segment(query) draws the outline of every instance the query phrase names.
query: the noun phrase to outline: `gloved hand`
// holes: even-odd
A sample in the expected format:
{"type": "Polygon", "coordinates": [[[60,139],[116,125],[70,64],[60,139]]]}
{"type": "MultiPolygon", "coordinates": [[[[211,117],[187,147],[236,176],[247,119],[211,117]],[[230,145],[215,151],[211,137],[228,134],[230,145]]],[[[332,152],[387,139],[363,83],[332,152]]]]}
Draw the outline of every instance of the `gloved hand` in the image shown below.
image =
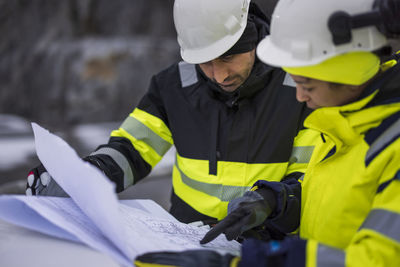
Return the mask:
{"type": "MultiPolygon", "coordinates": [[[[43,165],[44,164],[40,164],[40,165],[32,169],[29,173],[27,178],[26,195],[36,195],[51,196],[64,197],[68,197],[68,195],[57,183],[51,176],[47,171],[43,165]]],[[[83,160],[102,170],[98,160],[96,160],[96,156],[86,156],[83,160]]]]}
{"type": "Polygon", "coordinates": [[[202,267],[206,266],[211,267],[236,267],[241,259],[229,254],[221,255],[213,251],[209,250],[189,250],[181,252],[162,252],[148,253],[141,255],[136,258],[134,262],[135,266],[141,267],[160,266],[166,266],[170,267],[174,266],[187,267],[202,267]]]}
{"type": "Polygon", "coordinates": [[[242,196],[231,201],[228,205],[228,215],[207,233],[200,242],[200,244],[204,244],[210,242],[222,233],[225,233],[227,239],[232,240],[237,238],[244,232],[262,224],[274,210],[276,205],[275,196],[272,190],[265,188],[263,188],[256,191],[248,191],[242,196]]]}
{"type": "Polygon", "coordinates": [[[374,3],[380,12],[383,23],[379,28],[382,33],[389,38],[395,38],[400,36],[400,0],[378,0],[374,3]]]}
{"type": "Polygon", "coordinates": [[[26,195],[41,195],[52,196],[67,197],[68,195],[56,182],[50,175],[41,163],[40,165],[30,171],[27,178],[26,195]]]}
{"type": "Polygon", "coordinates": [[[195,221],[187,224],[193,226],[203,229],[210,230],[211,226],[208,224],[207,224],[203,221],[195,221]]]}

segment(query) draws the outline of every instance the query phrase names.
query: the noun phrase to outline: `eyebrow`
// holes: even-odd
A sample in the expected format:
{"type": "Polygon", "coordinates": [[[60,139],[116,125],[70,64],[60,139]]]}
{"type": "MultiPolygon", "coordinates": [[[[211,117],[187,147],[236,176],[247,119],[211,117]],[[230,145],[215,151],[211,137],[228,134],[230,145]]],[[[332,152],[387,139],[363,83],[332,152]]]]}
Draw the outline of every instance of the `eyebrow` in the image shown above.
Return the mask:
{"type": "Polygon", "coordinates": [[[310,82],[310,78],[306,78],[305,76],[305,78],[299,81],[300,80],[297,80],[293,79],[294,82],[298,84],[302,84],[310,82]]]}

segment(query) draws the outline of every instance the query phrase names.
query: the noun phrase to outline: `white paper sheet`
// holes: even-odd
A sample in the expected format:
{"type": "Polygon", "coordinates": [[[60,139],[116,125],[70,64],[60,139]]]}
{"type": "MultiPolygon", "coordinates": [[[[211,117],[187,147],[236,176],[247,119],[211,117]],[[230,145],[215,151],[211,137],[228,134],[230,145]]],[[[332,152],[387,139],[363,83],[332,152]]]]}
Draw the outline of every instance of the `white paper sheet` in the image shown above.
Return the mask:
{"type": "Polygon", "coordinates": [[[46,169],[55,180],[74,201],[79,208],[91,219],[104,234],[108,238],[126,255],[133,255],[126,243],[124,230],[121,226],[121,220],[118,208],[118,201],[115,193],[114,184],[110,182],[100,170],[88,163],[83,161],[71,147],[62,139],[50,133],[35,123],[32,123],[35,138],[35,142],[37,154],[40,160],[46,169]]]}
{"type": "Polygon", "coordinates": [[[179,222],[164,211],[156,205],[149,202],[138,202],[134,205],[124,205],[119,203],[112,183],[96,168],[81,160],[74,150],[60,138],[50,133],[36,124],[33,124],[37,153],[42,163],[61,187],[70,195],[72,199],[64,198],[13,196],[0,196],[0,218],[28,228],[69,240],[82,242],[98,250],[108,254],[122,265],[127,266],[132,266],[134,258],[140,254],[153,251],[181,251],[189,249],[212,249],[223,253],[227,252],[238,255],[240,250],[240,244],[234,241],[227,241],[225,236],[220,236],[205,246],[199,245],[199,240],[203,237],[207,230],[179,222]]]}
{"type": "Polygon", "coordinates": [[[86,244],[93,248],[109,255],[123,266],[131,266],[134,258],[143,253],[154,251],[181,251],[189,249],[210,249],[215,250],[223,254],[228,253],[239,255],[240,245],[236,242],[228,242],[224,236],[220,236],[215,240],[204,246],[199,245],[199,241],[208,230],[178,222],[159,206],[152,201],[136,200],[131,200],[129,204],[119,204],[118,209],[122,218],[120,227],[125,229],[127,243],[132,253],[131,255],[124,255],[80,209],[70,198],[44,197],[32,197],[17,195],[2,195],[0,199],[0,218],[17,225],[57,237],[86,244]]]}
{"type": "Polygon", "coordinates": [[[30,197],[18,195],[4,195],[0,197],[0,218],[4,220],[29,229],[35,230],[42,233],[69,240],[86,244],[93,248],[109,255],[122,265],[128,266],[131,265],[131,260],[121,253],[121,251],[107,238],[103,234],[98,228],[79,208],[70,198],[44,197],[30,197]]]}
{"type": "Polygon", "coordinates": [[[119,200],[120,203],[130,207],[138,209],[149,214],[151,214],[158,218],[178,222],[178,220],[169,213],[163,208],[159,205],[153,200],[149,199],[125,199],[123,200],[119,200]]]}
{"type": "Polygon", "coordinates": [[[209,230],[178,222],[177,220],[170,220],[153,216],[152,214],[145,213],[138,210],[134,210],[128,206],[120,209],[125,226],[129,245],[135,253],[137,255],[147,252],[158,251],[183,251],[189,249],[210,249],[215,250],[223,254],[228,253],[236,255],[240,255],[240,244],[235,241],[228,241],[223,234],[211,242],[203,246],[198,243],[209,230]]]}

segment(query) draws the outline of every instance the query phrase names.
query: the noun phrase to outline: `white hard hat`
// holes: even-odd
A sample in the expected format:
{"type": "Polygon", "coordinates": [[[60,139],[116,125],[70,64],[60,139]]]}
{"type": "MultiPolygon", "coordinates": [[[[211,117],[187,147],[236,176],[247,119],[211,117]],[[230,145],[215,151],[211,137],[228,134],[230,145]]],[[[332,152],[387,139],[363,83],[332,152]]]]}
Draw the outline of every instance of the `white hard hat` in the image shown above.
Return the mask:
{"type": "Polygon", "coordinates": [[[220,56],[230,49],[240,38],[246,27],[250,0],[175,0],[174,7],[174,20],[178,42],[181,48],[181,56],[186,62],[194,64],[203,63],[214,59],[220,56]]]}
{"type": "Polygon", "coordinates": [[[300,1],[290,0],[280,0],[277,5],[272,15],[271,30],[270,35],[260,42],[257,48],[257,54],[261,61],[274,66],[296,67],[314,65],[340,54],[355,51],[372,51],[382,47],[388,42],[383,34],[379,32],[372,22],[368,24],[366,17],[362,15],[372,11],[375,0],[304,0],[300,1]],[[338,36],[333,37],[332,30],[339,30],[338,36]]]}

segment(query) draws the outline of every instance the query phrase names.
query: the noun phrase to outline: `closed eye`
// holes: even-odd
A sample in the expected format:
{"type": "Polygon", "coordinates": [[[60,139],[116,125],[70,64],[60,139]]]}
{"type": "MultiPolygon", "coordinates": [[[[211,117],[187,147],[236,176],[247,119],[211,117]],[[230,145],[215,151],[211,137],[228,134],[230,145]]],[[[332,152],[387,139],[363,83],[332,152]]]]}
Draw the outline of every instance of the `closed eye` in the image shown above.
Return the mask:
{"type": "Polygon", "coordinates": [[[233,55],[230,55],[226,56],[222,56],[218,58],[223,62],[229,62],[233,60],[234,56],[233,55]]]}
{"type": "Polygon", "coordinates": [[[315,88],[309,87],[302,87],[302,89],[305,91],[310,92],[315,88]]]}

